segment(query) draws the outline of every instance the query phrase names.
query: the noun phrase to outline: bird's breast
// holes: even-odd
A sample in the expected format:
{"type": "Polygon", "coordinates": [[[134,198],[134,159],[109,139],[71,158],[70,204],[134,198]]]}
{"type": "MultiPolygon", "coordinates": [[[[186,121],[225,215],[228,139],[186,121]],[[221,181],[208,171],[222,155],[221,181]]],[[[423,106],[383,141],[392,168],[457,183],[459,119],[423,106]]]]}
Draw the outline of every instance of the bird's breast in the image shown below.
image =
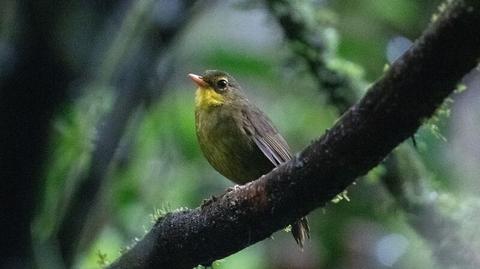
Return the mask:
{"type": "Polygon", "coordinates": [[[220,173],[237,184],[243,184],[257,178],[271,170],[273,166],[263,154],[256,146],[250,136],[246,134],[242,126],[243,122],[241,117],[242,113],[236,113],[229,108],[218,107],[213,109],[208,110],[196,109],[196,130],[197,136],[202,152],[210,164],[220,173]]]}

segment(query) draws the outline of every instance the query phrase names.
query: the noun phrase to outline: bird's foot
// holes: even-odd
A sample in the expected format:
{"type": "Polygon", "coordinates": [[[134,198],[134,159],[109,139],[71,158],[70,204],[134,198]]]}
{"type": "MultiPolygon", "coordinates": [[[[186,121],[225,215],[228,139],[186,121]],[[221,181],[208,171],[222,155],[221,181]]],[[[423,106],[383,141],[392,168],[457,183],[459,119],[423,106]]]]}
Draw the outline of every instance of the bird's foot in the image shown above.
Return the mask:
{"type": "Polygon", "coordinates": [[[228,187],[225,193],[222,194],[218,197],[211,195],[211,197],[203,200],[200,206],[201,210],[202,209],[207,206],[211,204],[221,198],[226,194],[232,191],[236,190],[240,188],[240,185],[235,185],[232,187],[228,187]]]}
{"type": "Polygon", "coordinates": [[[229,187],[227,188],[226,193],[233,191],[234,191],[240,188],[240,185],[234,185],[233,187],[229,187]]]}
{"type": "Polygon", "coordinates": [[[203,200],[201,205],[200,206],[201,210],[202,209],[207,206],[218,200],[217,196],[211,195],[211,197],[207,199],[205,199],[203,200]]]}

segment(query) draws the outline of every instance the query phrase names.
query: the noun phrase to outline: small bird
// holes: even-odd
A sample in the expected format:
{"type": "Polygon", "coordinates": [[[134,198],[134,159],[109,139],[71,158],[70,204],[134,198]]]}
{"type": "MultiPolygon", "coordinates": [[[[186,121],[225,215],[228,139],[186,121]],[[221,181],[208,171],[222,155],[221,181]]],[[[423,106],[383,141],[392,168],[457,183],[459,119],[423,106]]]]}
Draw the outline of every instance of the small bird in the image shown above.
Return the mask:
{"type": "MultiPolygon", "coordinates": [[[[237,81],[226,72],[214,70],[208,70],[201,76],[193,74],[188,75],[198,87],[196,91],[195,102],[195,114],[196,134],[201,149],[208,162],[222,175],[237,184],[243,184],[256,179],[269,172],[275,167],[292,158],[288,144],[269,119],[259,108],[249,101],[237,81]]],[[[291,231],[298,245],[302,248],[306,239],[309,238],[309,228],[307,218],[303,217],[291,225],[291,231]]]]}

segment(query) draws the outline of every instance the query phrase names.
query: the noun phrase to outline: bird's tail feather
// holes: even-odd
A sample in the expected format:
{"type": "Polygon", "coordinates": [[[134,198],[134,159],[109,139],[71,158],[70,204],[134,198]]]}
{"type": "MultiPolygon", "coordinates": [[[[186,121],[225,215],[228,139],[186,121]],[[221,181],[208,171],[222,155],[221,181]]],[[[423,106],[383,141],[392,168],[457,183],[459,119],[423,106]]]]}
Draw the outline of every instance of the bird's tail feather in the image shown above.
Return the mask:
{"type": "Polygon", "coordinates": [[[292,227],[291,231],[295,240],[302,250],[307,237],[309,240],[310,236],[310,230],[307,217],[302,217],[302,218],[298,220],[293,224],[290,226],[292,227]]]}

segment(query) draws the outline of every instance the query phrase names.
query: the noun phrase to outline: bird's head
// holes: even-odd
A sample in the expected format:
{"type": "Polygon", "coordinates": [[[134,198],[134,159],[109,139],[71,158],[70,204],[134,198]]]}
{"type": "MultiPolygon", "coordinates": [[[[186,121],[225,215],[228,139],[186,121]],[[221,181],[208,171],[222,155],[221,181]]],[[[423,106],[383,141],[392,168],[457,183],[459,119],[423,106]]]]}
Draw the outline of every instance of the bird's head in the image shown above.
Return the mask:
{"type": "Polygon", "coordinates": [[[215,70],[207,70],[202,76],[191,74],[188,75],[198,87],[196,93],[195,101],[197,109],[207,109],[219,106],[233,104],[242,100],[244,100],[244,96],[240,87],[236,80],[226,72],[215,70]]]}

